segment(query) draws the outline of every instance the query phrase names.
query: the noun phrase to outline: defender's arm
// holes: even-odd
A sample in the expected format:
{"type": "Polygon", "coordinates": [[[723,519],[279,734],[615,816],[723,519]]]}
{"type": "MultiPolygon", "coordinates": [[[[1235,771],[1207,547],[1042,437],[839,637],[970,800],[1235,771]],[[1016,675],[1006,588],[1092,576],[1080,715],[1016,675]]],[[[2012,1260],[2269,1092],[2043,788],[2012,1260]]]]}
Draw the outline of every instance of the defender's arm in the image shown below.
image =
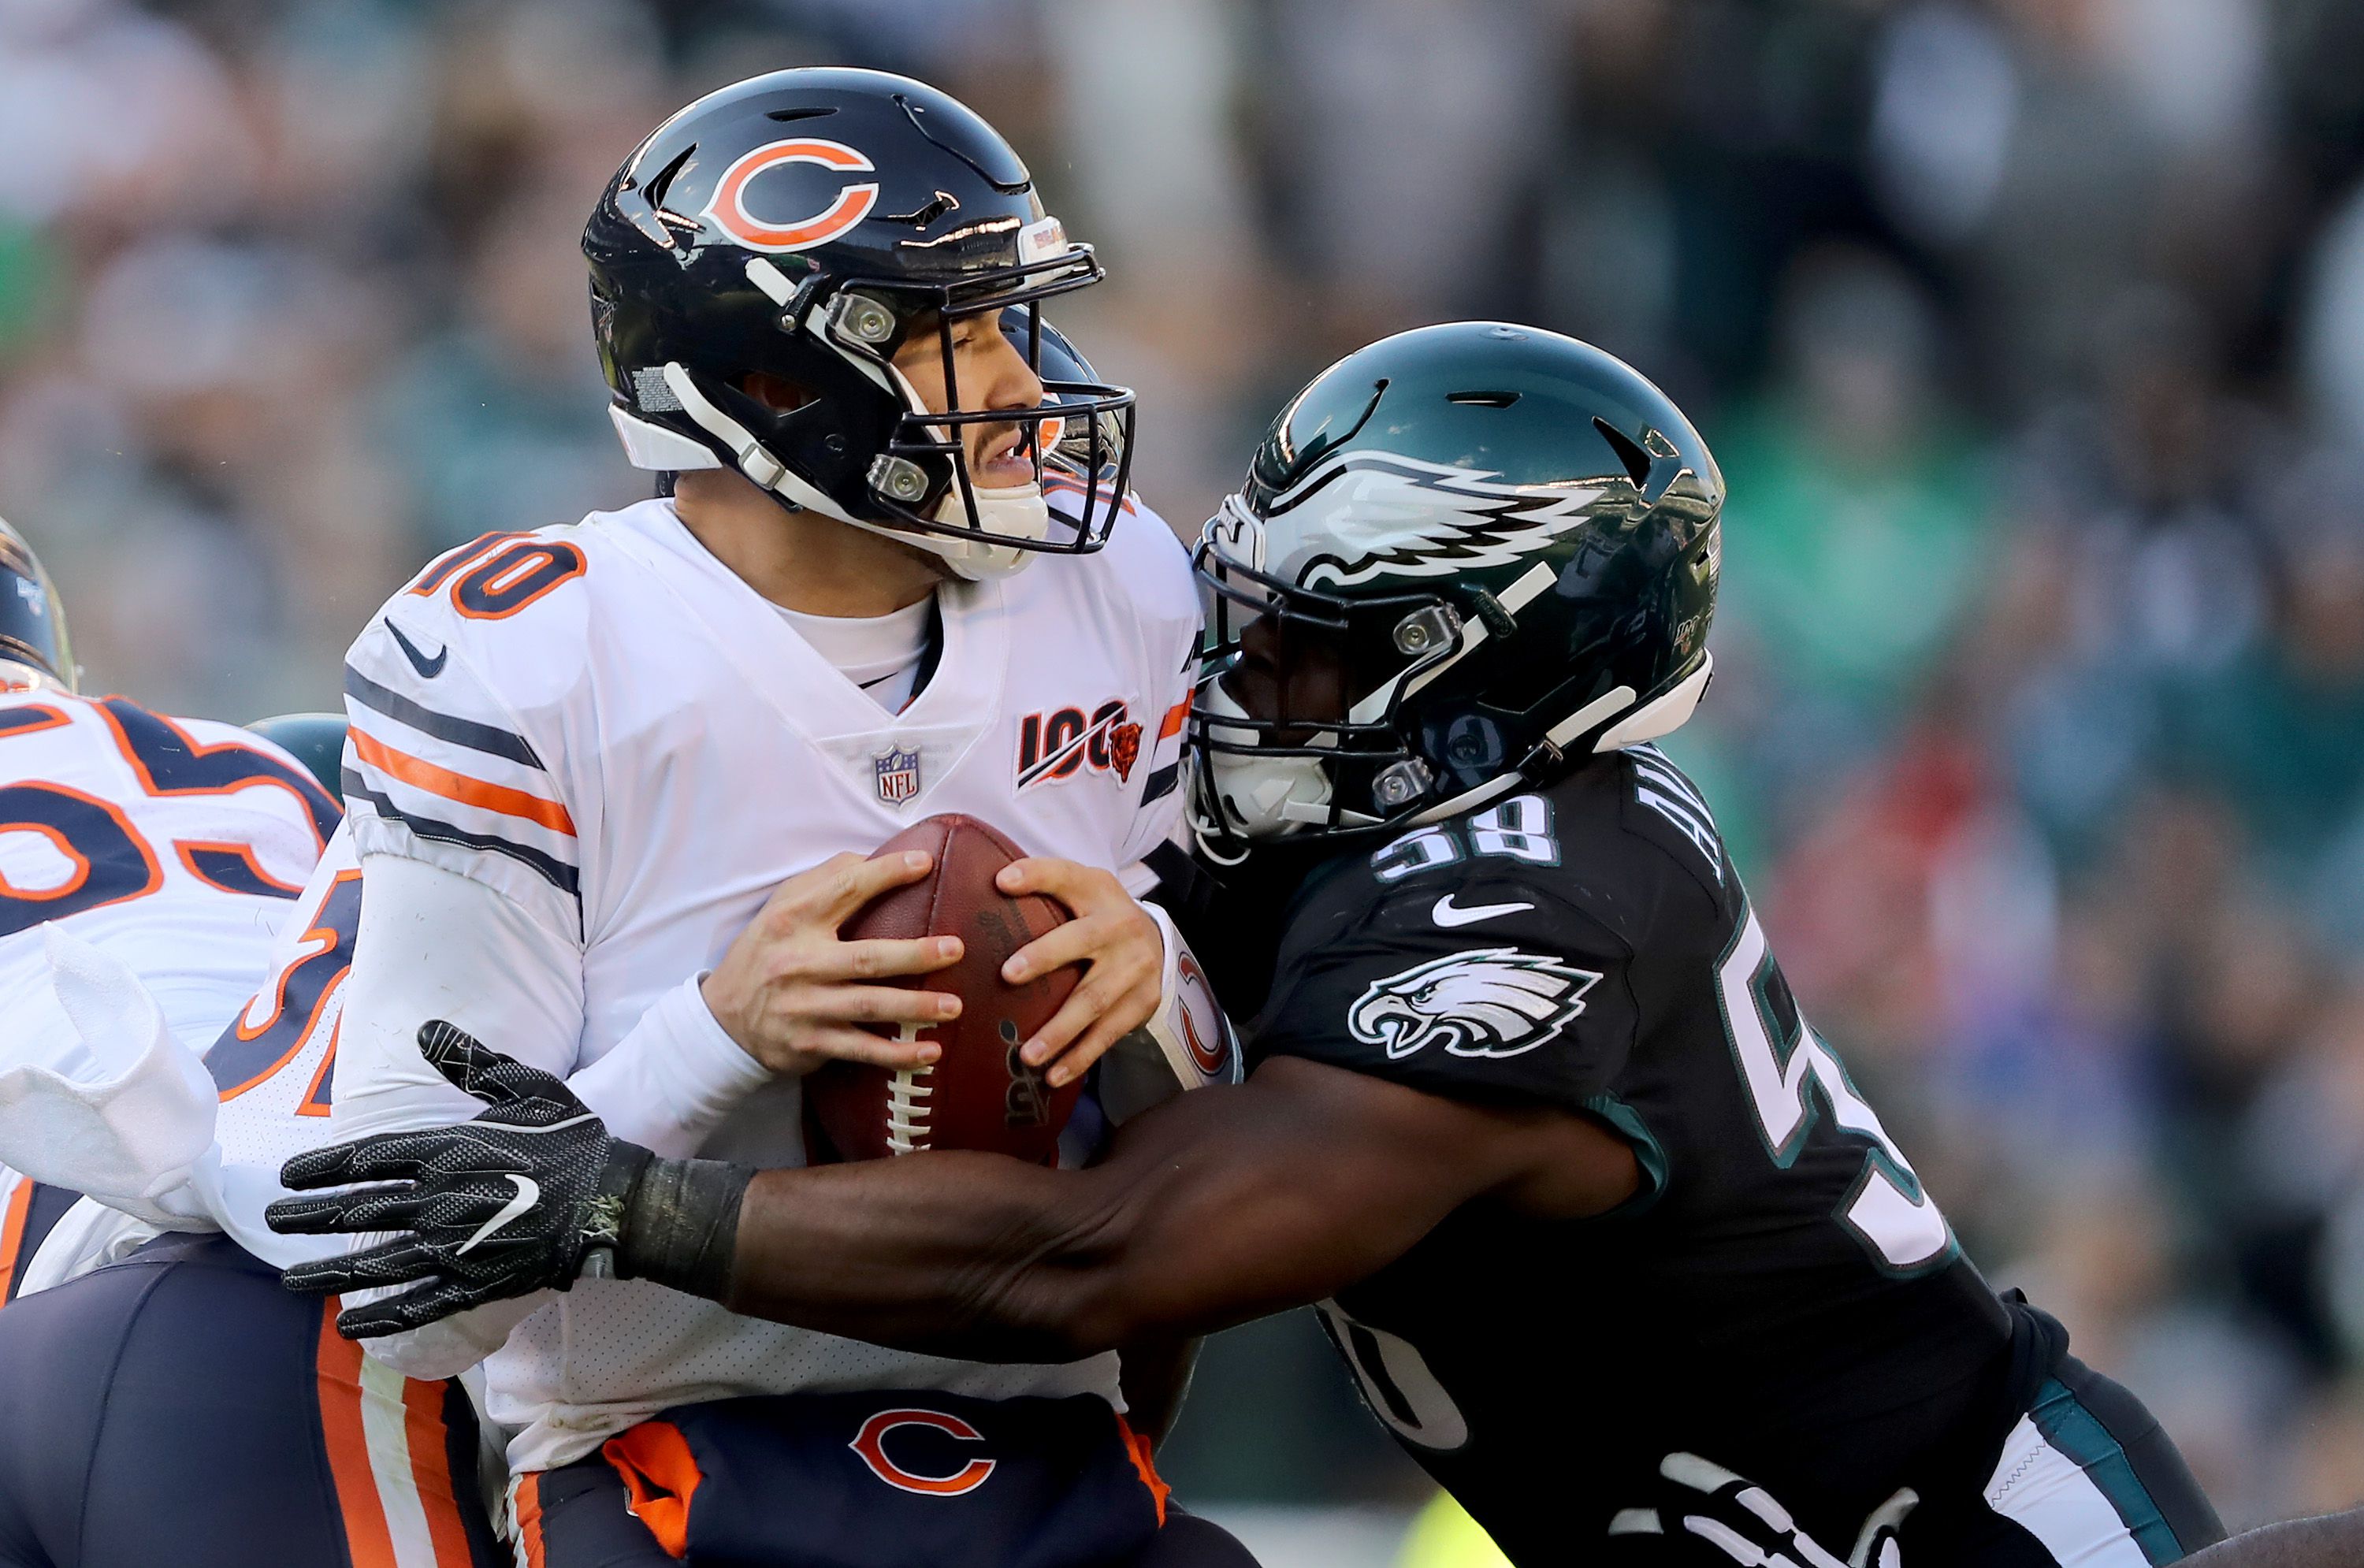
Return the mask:
{"type": "Polygon", "coordinates": [[[1640,1176],[1629,1147],[1590,1120],[1540,1107],[1492,1108],[1437,1096],[1334,1067],[1281,1058],[1264,1064],[1246,1084],[1188,1094],[1125,1127],[1103,1163],[1086,1172],[1048,1172],[989,1155],[942,1154],[755,1175],[744,1196],[724,1303],[735,1311],[968,1359],[1069,1360],[1146,1337],[1206,1332],[1321,1298],[1399,1257],[1455,1207],[1478,1197],[1571,1218],[1607,1211],[1636,1191],[1640,1176]]]}
{"type": "Polygon", "coordinates": [[[377,1247],[291,1268],[288,1284],[311,1292],[425,1283],[340,1318],[341,1330],[363,1338],[419,1328],[456,1309],[571,1282],[597,1256],[612,1255],[613,1272],[712,1298],[741,1311],[886,1344],[986,1360],[1043,1362],[1212,1329],[1320,1298],[1400,1255],[1456,1206],[1478,1198],[1571,1219],[1607,1212],[1640,1188],[1632,1150],[1590,1119],[1547,1107],[1485,1107],[1298,1059],[1270,1061],[1246,1083],[1182,1095],[1125,1125],[1104,1163],[1084,1172],[1052,1172],[993,1155],[941,1152],[808,1170],[756,1173],[710,1161],[664,1160],[610,1136],[560,1079],[505,1058],[440,1022],[421,1032],[426,1060],[491,1107],[468,1123],[363,1140],[296,1156],[282,1173],[289,1188],[345,1190],[274,1203],[269,1221],[284,1233],[393,1232],[377,1247]],[[535,1201],[519,1214],[508,1171],[530,1173],[535,1201]]]}

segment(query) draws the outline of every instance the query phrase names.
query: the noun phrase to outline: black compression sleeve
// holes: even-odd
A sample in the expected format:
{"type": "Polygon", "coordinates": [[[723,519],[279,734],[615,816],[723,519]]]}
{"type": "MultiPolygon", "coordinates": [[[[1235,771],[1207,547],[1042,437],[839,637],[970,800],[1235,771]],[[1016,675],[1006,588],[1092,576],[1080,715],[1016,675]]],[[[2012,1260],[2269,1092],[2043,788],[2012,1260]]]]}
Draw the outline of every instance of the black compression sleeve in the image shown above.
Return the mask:
{"type": "Polygon", "coordinates": [[[719,1161],[654,1159],[637,1182],[624,1217],[617,1260],[619,1277],[643,1279],[710,1300],[722,1301],[730,1288],[742,1203],[753,1169],[719,1161]]]}

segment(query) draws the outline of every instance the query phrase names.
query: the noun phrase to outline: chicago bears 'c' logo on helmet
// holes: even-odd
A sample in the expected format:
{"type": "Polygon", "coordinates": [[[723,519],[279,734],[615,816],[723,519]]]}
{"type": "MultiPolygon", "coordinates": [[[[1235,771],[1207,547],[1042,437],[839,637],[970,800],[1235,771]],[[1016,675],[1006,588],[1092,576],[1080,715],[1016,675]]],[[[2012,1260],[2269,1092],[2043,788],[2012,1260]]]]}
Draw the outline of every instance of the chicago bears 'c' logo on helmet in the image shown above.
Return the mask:
{"type": "Polygon", "coordinates": [[[740,244],[762,251],[801,250],[823,245],[849,232],[867,216],[879,195],[877,182],[845,182],[819,211],[792,221],[775,223],[755,217],[745,200],[749,184],[765,172],[795,164],[817,164],[843,173],[874,172],[874,164],[864,154],[842,143],[815,138],[800,138],[768,143],[741,155],[726,171],[702,213],[740,244]]]}
{"type": "Polygon", "coordinates": [[[1585,1009],[1581,997],[1602,977],[1551,958],[1501,948],[1466,951],[1432,960],[1371,984],[1351,1007],[1347,1024],[1355,1040],[1383,1047],[1391,1061],[1408,1056],[1438,1042],[1450,1054],[1467,1057],[1507,1057],[1529,1051],[1555,1037],[1585,1009]]]}

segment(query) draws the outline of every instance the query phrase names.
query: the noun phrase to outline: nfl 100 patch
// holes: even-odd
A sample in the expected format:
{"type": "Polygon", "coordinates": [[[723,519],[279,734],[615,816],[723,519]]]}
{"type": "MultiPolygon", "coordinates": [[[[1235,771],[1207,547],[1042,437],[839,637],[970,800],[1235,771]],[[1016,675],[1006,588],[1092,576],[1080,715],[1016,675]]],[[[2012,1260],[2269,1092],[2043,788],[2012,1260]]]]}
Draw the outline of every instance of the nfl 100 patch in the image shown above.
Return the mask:
{"type": "Polygon", "coordinates": [[[1037,785],[1081,776],[1112,773],[1120,784],[1128,782],[1141,754],[1144,739],[1142,725],[1131,717],[1131,705],[1123,698],[1114,696],[1090,708],[1081,704],[1022,716],[1019,722],[1016,758],[1016,785],[1021,792],[1037,785]]]}

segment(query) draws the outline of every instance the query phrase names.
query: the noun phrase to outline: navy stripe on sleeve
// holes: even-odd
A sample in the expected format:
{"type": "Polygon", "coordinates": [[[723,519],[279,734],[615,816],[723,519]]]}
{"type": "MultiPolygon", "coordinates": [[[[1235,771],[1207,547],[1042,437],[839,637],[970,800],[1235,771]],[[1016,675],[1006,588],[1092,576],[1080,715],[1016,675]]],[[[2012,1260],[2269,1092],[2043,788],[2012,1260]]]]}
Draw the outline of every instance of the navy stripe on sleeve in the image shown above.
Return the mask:
{"type": "Polygon", "coordinates": [[[345,694],[364,706],[442,740],[547,771],[527,739],[514,732],[429,709],[371,680],[348,663],[343,673],[345,694]]]}
{"type": "Polygon", "coordinates": [[[403,823],[417,837],[507,855],[533,870],[567,895],[580,901],[578,869],[535,849],[496,836],[472,832],[452,824],[404,811],[384,795],[372,791],[359,772],[348,767],[342,773],[346,801],[367,803],[381,817],[403,823]]]}

